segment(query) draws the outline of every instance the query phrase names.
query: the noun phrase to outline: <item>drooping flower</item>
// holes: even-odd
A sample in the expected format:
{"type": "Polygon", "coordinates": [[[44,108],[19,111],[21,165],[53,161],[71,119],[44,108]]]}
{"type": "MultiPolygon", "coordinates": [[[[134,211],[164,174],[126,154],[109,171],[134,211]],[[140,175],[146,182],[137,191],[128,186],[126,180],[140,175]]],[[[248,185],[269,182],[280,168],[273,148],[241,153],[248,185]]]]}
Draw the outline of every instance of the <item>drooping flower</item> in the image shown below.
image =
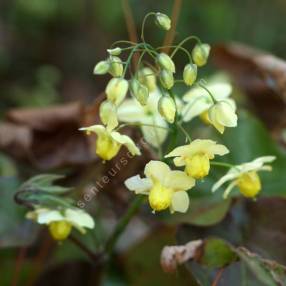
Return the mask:
{"type": "Polygon", "coordinates": [[[107,100],[101,103],[100,106],[99,110],[100,118],[103,124],[106,125],[108,130],[112,130],[116,127],[118,126],[117,114],[116,107],[115,105],[107,100]]]}
{"type": "Polygon", "coordinates": [[[235,112],[235,107],[232,102],[226,101],[219,101],[211,107],[208,111],[208,117],[209,121],[220,133],[224,133],[225,127],[236,127],[238,118],[235,112]]]}
{"type": "Polygon", "coordinates": [[[197,76],[197,65],[190,63],[185,66],[183,74],[183,78],[186,85],[190,86],[193,85],[196,80],[197,76]]]}
{"type": "Polygon", "coordinates": [[[90,229],[94,228],[94,221],[92,217],[87,213],[81,209],[73,208],[69,208],[61,210],[57,209],[42,208],[38,208],[33,211],[28,212],[26,216],[27,218],[35,221],[40,224],[48,225],[51,236],[56,240],[63,240],[67,238],[71,232],[73,227],[75,228],[83,234],[86,232],[85,227],[90,229]]]}
{"type": "Polygon", "coordinates": [[[119,57],[115,56],[110,56],[109,61],[110,65],[109,72],[113,77],[121,77],[123,73],[123,66],[122,61],[119,57]]]}
{"type": "Polygon", "coordinates": [[[109,71],[110,65],[111,64],[107,61],[101,61],[99,62],[95,65],[93,73],[97,75],[101,75],[105,74],[109,71]]]}
{"type": "Polygon", "coordinates": [[[130,82],[130,89],[131,93],[138,101],[141,105],[146,105],[149,96],[149,92],[148,87],[138,81],[137,79],[133,78],[130,82]]]}
{"type": "Polygon", "coordinates": [[[104,160],[110,160],[115,157],[118,153],[122,145],[123,145],[129,150],[132,155],[140,155],[141,153],[139,149],[131,138],[126,135],[123,135],[118,132],[113,130],[109,130],[109,129],[102,125],[95,125],[87,127],[80,128],[81,131],[85,131],[88,135],[94,132],[97,136],[96,145],[96,151],[95,149],[96,154],[104,160]]]}
{"type": "Polygon", "coordinates": [[[179,212],[187,212],[189,205],[189,198],[186,191],[192,188],[195,184],[195,180],[187,175],[182,171],[172,171],[167,164],[160,161],[150,161],[145,167],[144,173],[147,178],[142,178],[138,175],[132,177],[126,180],[125,184],[128,189],[135,192],[135,194],[139,194],[148,195],[149,204],[154,211],[161,211],[169,208],[172,213],[176,211],[179,212]]]}
{"type": "MultiPolygon", "coordinates": [[[[207,112],[210,107],[214,105],[214,103],[210,95],[206,90],[199,86],[190,89],[183,97],[183,99],[186,103],[182,111],[183,120],[186,122],[191,120],[195,117],[207,112]]],[[[204,86],[211,92],[213,96],[216,101],[222,101],[230,102],[235,105],[234,101],[228,97],[232,94],[232,86],[228,81],[224,80],[218,80],[214,79],[204,86]]]]}
{"type": "Polygon", "coordinates": [[[140,69],[137,74],[139,82],[144,85],[148,88],[149,92],[151,92],[155,91],[157,87],[156,82],[156,77],[154,72],[151,68],[147,67],[143,67],[145,68],[140,69]]]}
{"type": "Polygon", "coordinates": [[[200,44],[197,44],[192,51],[192,57],[195,64],[200,67],[205,65],[207,62],[209,55],[210,51],[210,47],[208,44],[204,43],[200,44]]]}
{"type": "Polygon", "coordinates": [[[196,179],[200,179],[208,175],[210,167],[210,160],[214,159],[215,155],[219,155],[221,156],[230,152],[224,145],[218,144],[215,141],[209,140],[196,139],[189,144],[188,145],[180,146],[175,149],[165,156],[166,158],[170,157],[174,157],[174,164],[179,167],[181,166],[185,166],[185,172],[190,176],[196,179]]]}
{"type": "Polygon", "coordinates": [[[169,123],[173,123],[175,119],[176,113],[176,104],[174,100],[174,99],[169,96],[162,96],[159,101],[158,104],[158,109],[161,116],[165,118],[169,123]]]}
{"type": "Polygon", "coordinates": [[[107,99],[115,105],[118,106],[124,99],[127,93],[128,89],[128,81],[122,78],[112,78],[108,83],[105,90],[107,97],[107,99]]]}
{"type": "Polygon", "coordinates": [[[261,190],[261,182],[258,174],[256,173],[259,171],[271,171],[272,167],[269,165],[265,165],[265,163],[270,163],[275,160],[275,156],[264,156],[254,159],[256,160],[239,165],[233,167],[217,182],[213,185],[212,190],[214,192],[220,188],[225,182],[230,182],[230,183],[224,192],[223,198],[227,198],[229,194],[236,185],[240,192],[246,197],[251,198],[256,196],[261,190]]]}
{"type": "Polygon", "coordinates": [[[169,30],[171,27],[171,19],[165,14],[158,12],[157,12],[155,16],[156,18],[155,23],[161,28],[165,30],[169,30]]]}
{"type": "Polygon", "coordinates": [[[174,83],[174,77],[172,72],[164,69],[162,69],[159,75],[159,77],[161,84],[164,88],[169,90],[170,89],[173,87],[174,83]]]}
{"type": "Polygon", "coordinates": [[[157,89],[156,91],[149,94],[149,97],[145,106],[143,106],[134,99],[127,99],[118,107],[117,114],[119,121],[130,123],[142,123],[141,129],[145,140],[150,144],[155,147],[159,147],[165,140],[167,136],[168,132],[168,125],[166,121],[162,117],[159,113],[157,108],[159,100],[162,95],[157,89]]]}
{"type": "Polygon", "coordinates": [[[175,73],[175,65],[173,61],[170,56],[169,56],[165,53],[159,53],[157,57],[157,62],[162,69],[168,71],[172,73],[175,73]]]}

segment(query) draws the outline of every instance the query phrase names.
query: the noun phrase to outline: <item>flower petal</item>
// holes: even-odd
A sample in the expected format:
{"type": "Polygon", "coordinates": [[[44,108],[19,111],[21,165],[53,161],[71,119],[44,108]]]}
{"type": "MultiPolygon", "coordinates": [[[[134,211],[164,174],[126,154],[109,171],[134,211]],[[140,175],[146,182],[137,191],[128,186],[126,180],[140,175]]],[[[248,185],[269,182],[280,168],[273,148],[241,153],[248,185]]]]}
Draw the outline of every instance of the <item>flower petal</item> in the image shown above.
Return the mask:
{"type": "Polygon", "coordinates": [[[139,149],[134,142],[129,136],[120,134],[119,132],[114,131],[110,133],[110,134],[113,139],[114,140],[120,144],[121,144],[127,147],[127,148],[131,153],[133,155],[140,155],[141,153],[139,149]]]}
{"type": "Polygon", "coordinates": [[[178,191],[180,192],[175,192],[172,197],[171,206],[170,205],[171,212],[177,211],[178,212],[184,213],[188,210],[189,206],[189,197],[187,193],[188,192],[182,191],[178,191]]]}
{"type": "Polygon", "coordinates": [[[97,133],[95,134],[99,135],[107,132],[106,128],[102,125],[92,125],[92,126],[80,128],[79,130],[82,131],[86,131],[86,132],[88,135],[93,132],[93,133],[97,133]]]}
{"type": "Polygon", "coordinates": [[[118,117],[119,121],[126,122],[141,122],[145,115],[146,116],[144,109],[136,100],[132,99],[127,99],[118,107],[117,112],[118,117]]]}
{"type": "Polygon", "coordinates": [[[148,194],[148,192],[152,187],[153,186],[152,181],[148,178],[141,178],[140,175],[136,175],[136,176],[131,177],[126,180],[125,181],[124,183],[127,188],[131,191],[133,191],[137,194],[148,194]]]}
{"type": "Polygon", "coordinates": [[[154,180],[156,180],[163,184],[166,177],[168,177],[171,171],[169,167],[166,163],[159,161],[157,161],[153,160],[146,164],[144,171],[145,175],[153,181],[154,180]]]}
{"type": "Polygon", "coordinates": [[[176,170],[175,171],[171,171],[164,181],[164,185],[169,188],[173,189],[176,191],[185,191],[195,186],[195,179],[194,179],[186,174],[185,172],[176,170]]]}
{"type": "Polygon", "coordinates": [[[37,221],[40,224],[48,224],[55,221],[60,221],[65,220],[64,216],[57,210],[53,210],[47,209],[38,212],[37,221]]]}
{"type": "Polygon", "coordinates": [[[68,222],[69,222],[80,231],[83,232],[83,228],[90,228],[90,229],[94,228],[95,224],[93,218],[87,213],[82,210],[78,209],[66,209],[65,212],[65,217],[68,222]]]}

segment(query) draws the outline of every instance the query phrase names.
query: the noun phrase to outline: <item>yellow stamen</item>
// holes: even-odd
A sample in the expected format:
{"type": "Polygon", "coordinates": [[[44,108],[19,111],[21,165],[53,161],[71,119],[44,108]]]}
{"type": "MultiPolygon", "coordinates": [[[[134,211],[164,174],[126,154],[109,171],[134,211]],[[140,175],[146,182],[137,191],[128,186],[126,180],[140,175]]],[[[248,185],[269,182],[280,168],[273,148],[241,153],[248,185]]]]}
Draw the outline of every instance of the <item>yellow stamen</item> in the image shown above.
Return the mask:
{"type": "Polygon", "coordinates": [[[205,154],[197,154],[188,159],[187,157],[186,161],[186,165],[185,172],[190,176],[196,179],[200,179],[208,175],[210,167],[210,164],[208,156],[205,154]]]}
{"type": "Polygon", "coordinates": [[[260,192],[261,188],[261,183],[260,179],[258,175],[255,171],[251,171],[253,172],[244,173],[246,174],[241,175],[237,181],[238,186],[240,191],[245,197],[249,197],[250,198],[254,197],[260,192]]]}
{"type": "Polygon", "coordinates": [[[49,230],[52,237],[56,240],[63,240],[67,238],[71,232],[72,226],[69,222],[63,221],[57,221],[49,224],[49,230]]]}
{"type": "Polygon", "coordinates": [[[171,204],[172,196],[174,191],[163,186],[158,182],[156,182],[150,191],[149,196],[149,201],[151,208],[155,211],[161,211],[168,208],[171,204]]]}
{"type": "Polygon", "coordinates": [[[98,136],[96,144],[96,154],[104,160],[110,160],[114,157],[116,156],[120,149],[121,145],[114,140],[108,135],[104,134],[102,134],[98,136]]]}

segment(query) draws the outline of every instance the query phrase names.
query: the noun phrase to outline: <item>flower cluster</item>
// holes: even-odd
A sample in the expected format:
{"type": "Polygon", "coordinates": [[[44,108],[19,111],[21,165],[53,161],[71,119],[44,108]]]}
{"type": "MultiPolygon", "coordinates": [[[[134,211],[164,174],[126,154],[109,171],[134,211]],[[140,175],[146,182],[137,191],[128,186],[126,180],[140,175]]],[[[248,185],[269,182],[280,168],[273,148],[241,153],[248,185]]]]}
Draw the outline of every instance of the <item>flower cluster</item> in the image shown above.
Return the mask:
{"type": "MultiPolygon", "coordinates": [[[[147,195],[150,205],[154,212],[164,210],[169,208],[171,212],[186,212],[189,205],[189,198],[187,191],[194,187],[196,180],[201,180],[209,174],[212,163],[216,165],[215,156],[225,156],[229,151],[227,147],[208,139],[193,139],[183,125],[199,115],[205,124],[212,126],[220,133],[224,133],[225,129],[237,126],[236,102],[231,98],[232,90],[231,84],[225,79],[207,81],[198,78],[199,69],[207,63],[210,52],[210,46],[194,36],[188,37],[177,45],[169,47],[160,47],[156,48],[145,41],[144,30],[146,19],[150,16],[154,17],[156,25],[163,30],[169,30],[171,26],[171,21],[168,16],[161,13],[148,13],[144,19],[142,27],[141,38],[142,42],[138,43],[123,41],[115,42],[108,51],[108,58],[96,64],[94,74],[99,75],[108,74],[112,76],[105,89],[106,99],[100,106],[100,117],[102,124],[81,128],[89,134],[94,132],[97,136],[95,147],[95,153],[104,160],[110,160],[117,155],[122,145],[126,147],[132,155],[141,155],[140,150],[131,138],[118,132],[121,127],[134,125],[140,128],[146,142],[159,151],[160,160],[150,161],[145,167],[143,179],[138,174],[126,180],[125,184],[128,189],[136,194],[147,195]],[[173,59],[178,52],[184,53],[188,60],[184,68],[180,72],[173,59]],[[181,147],[176,145],[176,130],[180,130],[189,142],[181,147]],[[175,93],[176,84],[183,84],[188,90],[182,97],[175,93]],[[130,66],[134,54],[140,55],[136,64],[137,68],[133,71],[130,66]],[[183,45],[190,40],[197,41],[190,52],[183,45]],[[184,170],[172,170],[167,163],[169,158],[173,158],[173,165],[184,170]],[[163,144],[168,137],[173,137],[166,153],[163,144]],[[171,48],[171,54],[164,53],[165,48],[171,48]],[[146,56],[152,60],[147,63],[144,59],[146,56]],[[129,55],[123,59],[125,52],[129,55]]],[[[255,197],[262,187],[256,171],[270,169],[262,163],[274,161],[274,156],[259,158],[252,162],[237,166],[225,164],[231,170],[213,186],[213,191],[217,190],[223,183],[229,180],[233,181],[225,192],[224,198],[234,186],[238,186],[242,194],[247,197],[255,197]]]]}

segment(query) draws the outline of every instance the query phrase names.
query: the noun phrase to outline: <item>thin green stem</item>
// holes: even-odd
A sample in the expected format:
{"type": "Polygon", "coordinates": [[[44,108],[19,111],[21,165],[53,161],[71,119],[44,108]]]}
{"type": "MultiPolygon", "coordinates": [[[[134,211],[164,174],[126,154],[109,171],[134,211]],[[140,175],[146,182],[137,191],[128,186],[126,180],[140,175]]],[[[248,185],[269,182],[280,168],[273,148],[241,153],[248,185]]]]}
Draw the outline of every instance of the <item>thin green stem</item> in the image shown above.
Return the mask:
{"type": "Polygon", "coordinates": [[[145,126],[150,127],[163,129],[168,130],[170,129],[168,127],[164,127],[159,125],[151,124],[146,124],[138,122],[139,123],[134,122],[136,123],[128,123],[122,124],[118,127],[115,129],[118,130],[124,127],[129,126],[141,126],[139,127],[145,126]]]}
{"type": "Polygon", "coordinates": [[[191,144],[192,140],[190,136],[183,126],[182,125],[181,123],[177,122],[177,126],[179,127],[186,137],[191,144]]]}
{"type": "Polygon", "coordinates": [[[194,39],[199,43],[201,43],[200,39],[198,37],[194,36],[190,36],[186,38],[180,42],[172,53],[171,56],[171,58],[176,54],[180,47],[184,45],[187,41],[194,39]]]}
{"type": "Polygon", "coordinates": [[[217,166],[228,168],[232,168],[236,166],[228,163],[214,161],[210,161],[210,164],[216,166],[217,166]]]}
{"type": "Polygon", "coordinates": [[[127,211],[121,218],[117,225],[116,225],[115,229],[107,241],[105,247],[105,254],[106,252],[108,256],[111,256],[114,250],[114,248],[120,236],[125,229],[131,219],[137,212],[144,201],[145,200],[145,196],[141,195],[137,195],[132,202],[127,211]]]}
{"type": "Polygon", "coordinates": [[[112,44],[111,47],[112,48],[118,44],[126,44],[133,45],[134,46],[138,44],[136,43],[131,41],[119,40],[121,41],[117,41],[112,44]]]}
{"type": "Polygon", "coordinates": [[[141,34],[141,39],[145,44],[144,34],[145,24],[148,17],[152,15],[156,15],[156,14],[155,12],[151,12],[147,14],[146,14],[144,18],[142,23],[141,34]]]}
{"type": "Polygon", "coordinates": [[[134,54],[140,46],[142,44],[138,44],[134,46],[129,55],[126,62],[126,66],[125,66],[123,74],[123,78],[125,77],[126,73],[131,62],[132,58],[134,54]]]}
{"type": "Polygon", "coordinates": [[[200,86],[202,88],[206,91],[207,91],[207,92],[210,96],[213,101],[213,103],[216,103],[217,102],[213,95],[210,91],[205,85],[200,82],[196,83],[196,85],[200,86]]]}

